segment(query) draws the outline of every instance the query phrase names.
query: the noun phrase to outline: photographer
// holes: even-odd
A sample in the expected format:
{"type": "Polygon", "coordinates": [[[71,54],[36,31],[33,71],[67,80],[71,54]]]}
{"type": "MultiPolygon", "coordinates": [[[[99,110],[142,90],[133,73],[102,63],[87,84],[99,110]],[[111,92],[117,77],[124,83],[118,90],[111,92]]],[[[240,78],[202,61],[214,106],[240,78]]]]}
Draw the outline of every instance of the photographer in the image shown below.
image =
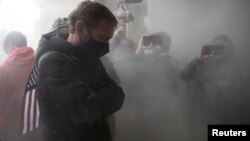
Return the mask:
{"type": "Polygon", "coordinates": [[[177,62],[169,53],[171,43],[171,39],[169,35],[167,33],[163,32],[159,32],[159,33],[150,34],[146,35],[142,35],[137,49],[136,51],[137,61],[138,66],[142,68],[140,72],[148,77],[144,78],[152,77],[149,79],[154,80],[158,81],[157,82],[155,86],[155,88],[163,89],[167,88],[170,93],[172,92],[172,93],[176,94],[178,88],[177,83],[178,79],[178,75],[177,62]],[[159,81],[162,80],[162,83],[159,81]]]}
{"type": "Polygon", "coordinates": [[[136,54],[135,77],[137,83],[135,84],[136,92],[133,96],[135,100],[135,108],[140,109],[137,112],[136,119],[139,124],[134,127],[138,129],[144,129],[140,132],[145,135],[146,140],[152,140],[151,136],[158,141],[171,139],[174,136],[173,131],[169,131],[169,127],[176,126],[175,122],[168,123],[172,118],[176,118],[178,115],[174,112],[173,105],[177,105],[179,90],[179,82],[178,73],[177,62],[174,57],[171,56],[169,50],[170,50],[171,40],[170,36],[167,33],[161,32],[159,33],[154,33],[141,36],[138,47],[136,51],[136,54]],[[154,121],[153,124],[148,123],[148,121],[154,121]],[[147,125],[146,127],[143,125],[147,125]]]}
{"type": "MultiPolygon", "coordinates": [[[[222,98],[226,93],[232,93],[228,91],[232,90],[233,84],[233,77],[232,72],[233,73],[232,69],[233,57],[233,48],[232,43],[228,36],[224,35],[217,35],[213,40],[212,45],[206,45],[202,47],[198,56],[189,64],[183,69],[180,76],[183,81],[186,81],[186,89],[187,95],[189,100],[191,100],[193,104],[202,103],[206,101],[207,103],[210,100],[214,101],[215,100],[221,103],[222,98]]],[[[228,94],[227,98],[230,95],[228,94]]]]}

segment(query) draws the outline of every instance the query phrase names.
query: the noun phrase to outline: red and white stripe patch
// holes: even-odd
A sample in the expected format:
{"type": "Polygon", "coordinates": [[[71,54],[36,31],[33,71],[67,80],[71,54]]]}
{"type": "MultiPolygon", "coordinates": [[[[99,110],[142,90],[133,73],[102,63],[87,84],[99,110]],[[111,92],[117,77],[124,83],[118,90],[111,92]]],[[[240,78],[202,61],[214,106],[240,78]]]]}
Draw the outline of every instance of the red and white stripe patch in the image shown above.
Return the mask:
{"type": "Polygon", "coordinates": [[[24,96],[22,108],[21,119],[21,123],[20,134],[25,134],[32,131],[36,128],[39,127],[39,120],[40,114],[38,102],[37,98],[37,94],[35,89],[30,90],[32,91],[27,91],[24,96]]]}

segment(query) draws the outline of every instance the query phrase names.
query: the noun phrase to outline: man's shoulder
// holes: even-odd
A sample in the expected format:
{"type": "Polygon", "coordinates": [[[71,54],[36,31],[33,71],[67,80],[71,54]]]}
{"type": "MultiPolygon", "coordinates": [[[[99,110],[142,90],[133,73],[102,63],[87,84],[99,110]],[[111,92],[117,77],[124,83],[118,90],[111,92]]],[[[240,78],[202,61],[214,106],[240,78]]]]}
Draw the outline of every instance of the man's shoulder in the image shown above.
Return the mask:
{"type": "Polygon", "coordinates": [[[74,73],[78,70],[79,66],[72,58],[72,57],[67,55],[60,52],[54,51],[51,51],[44,53],[40,58],[37,64],[38,70],[42,76],[44,74],[51,76],[65,76],[65,75],[74,73]]]}
{"type": "Polygon", "coordinates": [[[51,63],[57,63],[61,62],[68,63],[66,62],[71,63],[75,62],[74,61],[74,57],[71,56],[62,52],[57,51],[53,50],[55,51],[49,51],[45,53],[42,55],[41,56],[38,62],[38,65],[42,63],[42,62],[51,63]]]}
{"type": "Polygon", "coordinates": [[[72,56],[73,52],[72,45],[69,43],[67,41],[55,36],[51,37],[45,37],[47,36],[41,38],[39,45],[37,52],[36,60],[39,61],[42,56],[51,57],[69,56],[72,56]],[[46,54],[48,55],[45,55],[46,54]]]}

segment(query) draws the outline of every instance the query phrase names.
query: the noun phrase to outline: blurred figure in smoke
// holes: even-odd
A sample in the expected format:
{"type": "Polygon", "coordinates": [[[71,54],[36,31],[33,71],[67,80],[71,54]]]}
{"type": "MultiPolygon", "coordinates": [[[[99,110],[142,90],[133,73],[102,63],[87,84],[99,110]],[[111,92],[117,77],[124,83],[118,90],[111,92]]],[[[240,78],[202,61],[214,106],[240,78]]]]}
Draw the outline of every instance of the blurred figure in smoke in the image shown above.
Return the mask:
{"type": "MultiPolygon", "coordinates": [[[[0,66],[0,136],[2,136],[2,141],[20,141],[24,137],[29,135],[23,136],[18,136],[20,121],[19,117],[21,117],[20,112],[21,114],[21,104],[23,95],[25,90],[25,86],[34,64],[35,57],[33,49],[27,46],[27,41],[25,36],[21,32],[13,31],[8,33],[3,43],[4,50],[8,55],[7,59],[0,66]]],[[[31,139],[27,138],[23,140],[40,140],[35,138],[31,139]]]]}
{"type": "MultiPolygon", "coordinates": [[[[245,87],[244,82],[245,78],[243,78],[241,72],[241,71],[245,69],[238,65],[237,60],[234,53],[234,47],[229,37],[225,35],[218,35],[213,39],[212,44],[203,46],[200,51],[199,55],[189,64],[183,69],[180,75],[182,80],[186,81],[186,88],[185,93],[187,102],[191,105],[191,109],[187,109],[190,115],[189,120],[196,121],[198,126],[196,130],[193,124],[189,125],[195,130],[194,134],[197,134],[197,137],[203,137],[203,139],[197,139],[200,140],[204,140],[206,136],[205,134],[206,130],[207,124],[244,124],[249,123],[249,94],[245,92],[247,88],[245,87]]],[[[193,122],[187,121],[188,124],[193,122]]]]}
{"type": "MultiPolygon", "coordinates": [[[[146,35],[142,35],[137,49],[135,53],[136,55],[134,62],[133,68],[131,68],[129,73],[133,73],[134,77],[129,80],[127,79],[126,85],[133,84],[134,86],[128,87],[129,94],[127,97],[127,105],[126,109],[127,111],[124,116],[133,117],[130,122],[125,125],[123,131],[125,135],[122,135],[127,139],[120,139],[123,140],[127,140],[134,141],[139,140],[150,141],[154,140],[161,141],[172,140],[177,139],[174,134],[175,130],[170,130],[170,127],[177,127],[179,124],[177,118],[181,117],[175,109],[179,102],[176,97],[178,94],[178,71],[177,64],[174,58],[170,56],[169,51],[171,43],[171,38],[167,33],[162,32],[146,35]],[[130,115],[126,115],[129,111],[130,115]],[[171,119],[176,119],[172,122],[171,119]],[[130,128],[134,129],[132,132],[130,128]]],[[[125,120],[122,121],[126,122],[125,120]]]]}
{"type": "Polygon", "coordinates": [[[232,63],[233,55],[233,48],[231,40],[225,35],[219,35],[214,38],[214,39],[211,45],[206,45],[202,47],[198,57],[197,57],[181,71],[181,79],[187,82],[187,91],[190,96],[191,99],[195,99],[195,97],[199,99],[203,97],[203,99],[207,92],[208,93],[220,93],[224,90],[228,89],[231,85],[230,80],[231,76],[228,76],[228,69],[230,63],[232,63]]]}
{"type": "Polygon", "coordinates": [[[178,70],[177,66],[178,66],[176,59],[175,59],[171,56],[170,56],[169,52],[171,44],[171,39],[169,35],[167,33],[163,32],[158,32],[160,33],[156,33],[147,35],[142,35],[141,39],[140,39],[138,47],[136,51],[137,59],[139,59],[137,63],[141,64],[141,66],[143,66],[142,72],[146,73],[147,77],[151,76],[159,80],[163,79],[165,82],[161,83],[157,83],[157,86],[164,88],[168,87],[168,91],[170,91],[170,89],[176,93],[178,89],[177,83],[178,79],[178,70]],[[158,74],[159,78],[156,78],[158,74]]]}
{"type": "Polygon", "coordinates": [[[113,37],[110,41],[110,46],[111,52],[105,56],[108,56],[111,60],[114,65],[115,70],[117,71],[117,75],[119,76],[119,82],[123,85],[127,85],[129,81],[126,79],[128,79],[133,76],[131,76],[131,72],[133,68],[135,55],[136,44],[128,37],[127,32],[127,24],[132,20],[126,19],[128,18],[123,12],[119,12],[115,14],[118,22],[116,31],[115,32],[113,37]]]}
{"type": "Polygon", "coordinates": [[[236,62],[234,55],[234,48],[231,41],[229,37],[225,35],[217,35],[213,40],[212,44],[203,46],[198,57],[197,57],[189,64],[182,70],[181,75],[182,80],[186,81],[186,94],[187,96],[194,106],[198,106],[200,111],[208,114],[213,120],[212,122],[218,121],[221,123],[240,123],[249,116],[247,114],[243,115],[240,111],[244,111],[243,107],[245,106],[244,93],[245,88],[240,85],[242,81],[240,72],[242,68],[237,68],[236,62]]]}
{"type": "Polygon", "coordinates": [[[110,42],[111,48],[111,57],[114,62],[119,64],[120,63],[125,63],[125,64],[129,62],[134,57],[134,53],[135,51],[136,45],[132,40],[128,38],[127,33],[127,23],[125,18],[123,17],[117,17],[118,22],[117,29],[114,35],[114,36],[110,42]]]}
{"type": "MultiPolygon", "coordinates": [[[[127,33],[127,23],[125,17],[117,15],[116,16],[118,23],[117,28],[112,39],[110,41],[110,46],[111,52],[105,56],[109,58],[110,58],[112,62],[117,73],[113,73],[113,74],[117,74],[117,79],[119,75],[119,84],[120,82],[123,86],[123,82],[127,84],[124,85],[127,85],[128,80],[131,76],[131,69],[133,69],[133,60],[135,56],[135,48],[136,46],[132,40],[128,38],[127,33]]],[[[105,60],[104,63],[105,65],[105,60]]]]}

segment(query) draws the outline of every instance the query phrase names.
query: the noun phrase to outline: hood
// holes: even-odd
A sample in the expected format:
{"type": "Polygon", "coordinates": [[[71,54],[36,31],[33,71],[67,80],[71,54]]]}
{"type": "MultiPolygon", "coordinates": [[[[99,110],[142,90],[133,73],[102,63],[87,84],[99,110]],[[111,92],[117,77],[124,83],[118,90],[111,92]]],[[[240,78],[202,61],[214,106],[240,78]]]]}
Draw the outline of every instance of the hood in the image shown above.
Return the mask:
{"type": "Polygon", "coordinates": [[[93,55],[90,54],[85,48],[77,46],[75,46],[68,42],[64,39],[60,37],[49,34],[44,34],[46,35],[43,35],[39,43],[39,44],[36,57],[36,63],[38,63],[38,61],[42,55],[48,52],[53,51],[59,52],[65,54],[66,54],[71,57],[73,58],[71,59],[83,61],[90,60],[94,59],[93,55]]]}
{"type": "Polygon", "coordinates": [[[34,51],[32,48],[28,47],[19,47],[21,48],[17,48],[12,51],[8,56],[5,62],[7,64],[9,64],[15,66],[16,66],[33,65],[34,63],[35,58],[34,51]]]}
{"type": "Polygon", "coordinates": [[[68,53],[72,54],[74,50],[72,48],[73,46],[68,42],[64,39],[56,36],[55,35],[51,35],[49,32],[48,34],[46,34],[42,36],[40,41],[39,44],[37,51],[36,60],[37,63],[38,61],[42,55],[50,51],[55,51],[68,54],[68,53]]]}

